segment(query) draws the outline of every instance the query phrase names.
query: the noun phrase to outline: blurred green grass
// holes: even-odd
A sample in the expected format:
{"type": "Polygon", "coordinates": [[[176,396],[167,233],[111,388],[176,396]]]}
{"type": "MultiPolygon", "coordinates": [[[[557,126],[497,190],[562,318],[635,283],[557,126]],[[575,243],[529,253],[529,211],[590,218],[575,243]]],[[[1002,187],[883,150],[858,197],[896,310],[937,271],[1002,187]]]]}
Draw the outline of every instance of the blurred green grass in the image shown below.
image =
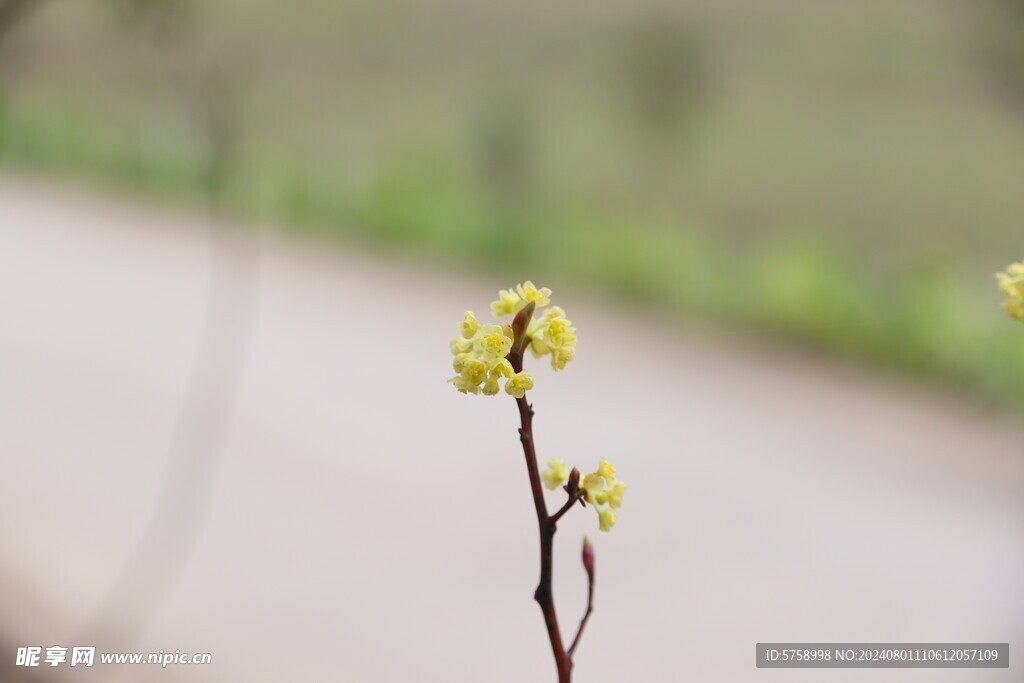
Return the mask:
{"type": "MultiPolygon", "coordinates": [[[[598,21],[575,4],[551,23],[540,6],[524,6],[512,27],[493,6],[446,5],[435,10],[316,3],[282,22],[282,10],[267,3],[222,3],[206,21],[202,32],[237,51],[241,144],[220,201],[235,213],[424,254],[446,263],[510,274],[565,276],[680,315],[698,315],[734,326],[743,334],[772,336],[1011,401],[1024,391],[1024,333],[1000,311],[991,272],[1022,255],[1020,218],[1024,213],[1024,116],[990,92],[983,50],[991,17],[925,1],[888,3],[738,3],[678,16],[653,12],[640,22],[627,15],[598,21]],[[645,81],[652,63],[663,64],[682,90],[666,99],[664,80],[645,81]],[[675,32],[658,29],[663,16],[675,32]]],[[[211,105],[171,82],[147,41],[136,37],[111,47],[110,38],[127,30],[118,21],[81,8],[53,10],[25,32],[0,101],[0,159],[10,166],[80,174],[151,193],[205,202],[218,170],[194,111],[211,105]],[[74,35],[75,59],[54,58],[41,66],[26,59],[74,35]]]]}

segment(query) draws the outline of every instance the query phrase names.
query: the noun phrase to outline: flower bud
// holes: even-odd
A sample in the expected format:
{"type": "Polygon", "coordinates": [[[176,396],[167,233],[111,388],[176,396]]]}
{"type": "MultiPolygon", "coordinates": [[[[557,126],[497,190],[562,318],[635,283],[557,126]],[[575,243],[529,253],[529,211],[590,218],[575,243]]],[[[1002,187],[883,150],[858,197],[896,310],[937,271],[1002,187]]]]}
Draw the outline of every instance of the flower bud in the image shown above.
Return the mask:
{"type": "Polygon", "coordinates": [[[593,583],[595,576],[595,556],[593,548],[587,537],[584,537],[582,551],[582,561],[590,582],[593,583]]]}
{"type": "Polygon", "coordinates": [[[520,353],[524,350],[527,337],[526,336],[527,329],[532,318],[536,305],[536,301],[530,301],[516,315],[512,324],[513,335],[512,352],[520,353]]]}
{"type": "Polygon", "coordinates": [[[566,488],[567,492],[570,497],[575,497],[579,490],[579,485],[580,473],[577,467],[573,467],[569,475],[566,488]]]}

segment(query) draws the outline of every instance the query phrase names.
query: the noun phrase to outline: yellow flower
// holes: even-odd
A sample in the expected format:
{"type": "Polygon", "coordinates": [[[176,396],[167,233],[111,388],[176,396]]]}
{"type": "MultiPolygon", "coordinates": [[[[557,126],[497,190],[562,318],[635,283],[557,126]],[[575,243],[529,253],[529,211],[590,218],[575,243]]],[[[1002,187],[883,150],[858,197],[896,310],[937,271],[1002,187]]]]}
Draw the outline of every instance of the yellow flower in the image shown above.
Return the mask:
{"type": "Polygon", "coordinates": [[[610,531],[617,521],[618,518],[615,512],[610,508],[603,508],[597,510],[599,521],[599,526],[600,530],[605,532],[610,531]]]}
{"type": "Polygon", "coordinates": [[[601,531],[608,531],[616,522],[618,518],[612,509],[617,509],[621,507],[626,488],[625,483],[620,480],[616,479],[616,469],[606,458],[601,457],[597,470],[584,476],[580,485],[584,499],[594,507],[598,514],[601,531]]]}
{"type": "Polygon", "coordinates": [[[1009,298],[1023,298],[1024,294],[1019,281],[1006,272],[1000,272],[996,275],[1000,289],[1005,296],[1009,298]]]}
{"type": "Polygon", "coordinates": [[[472,311],[466,311],[464,315],[464,319],[460,326],[462,337],[467,340],[472,339],[480,327],[472,311]]]}
{"type": "Polygon", "coordinates": [[[548,468],[541,473],[541,478],[545,485],[550,491],[558,488],[564,484],[568,479],[570,470],[564,460],[552,459],[548,461],[548,468]]]}
{"type": "Polygon", "coordinates": [[[499,386],[498,381],[495,377],[490,377],[483,383],[482,393],[489,396],[499,394],[499,386]]]}
{"type": "Polygon", "coordinates": [[[505,358],[511,347],[510,327],[497,324],[480,325],[471,311],[467,311],[463,321],[460,325],[460,338],[453,339],[450,343],[450,349],[453,355],[453,368],[458,376],[449,380],[458,391],[475,395],[481,393],[481,384],[483,395],[496,395],[500,390],[498,379],[513,375],[511,363],[505,358]]]}
{"type": "Polygon", "coordinates": [[[504,316],[517,313],[528,303],[532,301],[536,302],[536,307],[540,308],[549,304],[551,292],[550,288],[538,288],[529,280],[511,289],[499,291],[498,299],[491,304],[491,312],[496,319],[504,316]]]}
{"type": "Polygon", "coordinates": [[[505,357],[511,349],[512,339],[504,334],[504,330],[501,325],[488,324],[480,326],[473,337],[473,348],[478,357],[489,360],[499,360],[505,357]]]}
{"type": "Polygon", "coordinates": [[[552,352],[551,366],[555,371],[563,370],[568,362],[575,359],[575,349],[570,347],[560,347],[552,352]]]}
{"type": "Polygon", "coordinates": [[[473,355],[467,352],[465,353],[460,353],[456,354],[453,360],[453,368],[456,373],[461,373],[466,364],[469,360],[473,359],[473,355]]]}
{"type": "Polygon", "coordinates": [[[610,486],[615,480],[616,468],[605,458],[601,457],[599,461],[597,472],[610,486]]]}
{"type": "MultiPolygon", "coordinates": [[[[448,380],[464,393],[495,395],[495,381],[500,386],[500,380],[505,379],[505,392],[519,399],[534,386],[533,377],[523,372],[516,375],[508,359],[515,334],[507,321],[496,324],[480,323],[472,311],[466,311],[459,327],[459,337],[450,341],[450,351],[454,357],[453,366],[459,377],[448,380]]],[[[575,358],[576,330],[562,308],[550,305],[551,289],[537,287],[528,280],[512,288],[500,291],[497,300],[491,304],[491,312],[497,318],[517,313],[530,303],[535,304],[535,309],[546,308],[528,321],[526,328],[526,343],[536,357],[549,354],[551,367],[559,371],[575,358]]]]}
{"type": "Polygon", "coordinates": [[[472,381],[463,376],[460,375],[447,380],[454,385],[457,390],[463,393],[478,394],[480,390],[479,384],[472,381]]]}
{"type": "Polygon", "coordinates": [[[472,348],[472,343],[470,340],[461,338],[451,340],[450,345],[450,349],[453,355],[457,355],[470,352],[472,348]]]}
{"type": "Polygon", "coordinates": [[[506,358],[502,358],[491,368],[490,373],[491,377],[495,379],[502,377],[507,378],[511,377],[515,374],[511,364],[506,358]]]}
{"type": "Polygon", "coordinates": [[[531,281],[527,280],[525,283],[517,285],[516,290],[519,296],[523,299],[524,303],[532,301],[536,302],[537,309],[550,304],[550,297],[552,290],[548,288],[542,288],[538,289],[531,281]]]}
{"type": "Polygon", "coordinates": [[[1014,301],[1008,301],[1004,302],[1003,306],[1011,316],[1024,323],[1024,300],[1016,300],[1014,301]]]}
{"type": "Polygon", "coordinates": [[[598,493],[604,490],[606,483],[604,478],[595,472],[585,475],[581,481],[581,488],[583,489],[584,497],[587,502],[594,502],[593,498],[598,493]]]}
{"type": "Polygon", "coordinates": [[[1007,299],[1003,302],[1003,306],[1011,316],[1020,321],[1024,322],[1024,262],[1017,262],[1009,265],[1005,272],[998,272],[996,276],[1000,289],[1007,299]]]}
{"type": "Polygon", "coordinates": [[[613,487],[607,492],[607,496],[608,504],[613,508],[617,508],[621,507],[623,497],[627,488],[624,482],[617,480],[613,487]]]}
{"type": "Polygon", "coordinates": [[[565,318],[565,310],[558,306],[550,306],[549,308],[545,309],[542,315],[543,318],[549,320],[559,318],[565,318]]]}
{"type": "Polygon", "coordinates": [[[499,299],[491,303],[491,309],[492,315],[496,318],[500,318],[506,315],[517,313],[525,304],[514,290],[501,290],[499,293],[499,299]]]}
{"type": "Polygon", "coordinates": [[[550,319],[545,332],[545,338],[549,345],[553,347],[560,347],[566,345],[575,341],[574,328],[571,327],[570,321],[564,318],[558,318],[550,319]]]}
{"type": "Polygon", "coordinates": [[[576,336],[576,330],[565,316],[565,312],[561,308],[554,306],[545,310],[540,319],[533,320],[528,327],[527,335],[530,339],[530,349],[533,355],[538,358],[547,354],[551,354],[551,366],[555,371],[564,369],[567,363],[575,358],[576,336]]]}
{"type": "Polygon", "coordinates": [[[459,375],[469,380],[473,380],[477,385],[486,380],[489,371],[487,364],[477,358],[470,357],[464,359],[460,364],[459,375]]]}
{"type": "Polygon", "coordinates": [[[522,398],[525,394],[525,392],[532,389],[534,385],[534,381],[527,371],[523,371],[515,374],[506,380],[505,389],[508,394],[516,398],[522,398]]]}

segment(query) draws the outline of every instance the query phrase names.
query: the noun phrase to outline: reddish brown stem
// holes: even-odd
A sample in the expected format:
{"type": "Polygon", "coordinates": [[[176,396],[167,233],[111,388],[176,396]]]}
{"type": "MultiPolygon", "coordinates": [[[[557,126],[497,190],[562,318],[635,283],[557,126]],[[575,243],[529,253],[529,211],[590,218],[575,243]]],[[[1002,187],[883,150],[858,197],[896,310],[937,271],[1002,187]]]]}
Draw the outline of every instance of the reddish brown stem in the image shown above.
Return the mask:
{"type": "MultiPolygon", "coordinates": [[[[516,399],[521,421],[519,432],[527,465],[538,525],[541,550],[541,567],[540,578],[534,596],[541,608],[545,621],[553,654],[556,662],[559,683],[571,683],[572,660],[564,647],[558,623],[552,592],[553,552],[553,540],[557,527],[557,519],[564,511],[553,517],[548,515],[538,468],[532,425],[533,409],[524,396],[516,399]]],[[[516,372],[522,372],[522,352],[509,354],[509,359],[516,372]]]]}
{"type": "Polygon", "coordinates": [[[581,620],[577,633],[571,645],[568,650],[567,655],[571,661],[577,646],[583,633],[585,627],[593,611],[593,605],[594,583],[593,577],[588,572],[588,590],[587,607],[584,615],[581,620]]]}
{"type": "Polygon", "coordinates": [[[577,493],[576,495],[570,496],[566,503],[555,513],[550,518],[551,522],[556,524],[561,518],[566,513],[580,500],[581,496],[577,493]]]}

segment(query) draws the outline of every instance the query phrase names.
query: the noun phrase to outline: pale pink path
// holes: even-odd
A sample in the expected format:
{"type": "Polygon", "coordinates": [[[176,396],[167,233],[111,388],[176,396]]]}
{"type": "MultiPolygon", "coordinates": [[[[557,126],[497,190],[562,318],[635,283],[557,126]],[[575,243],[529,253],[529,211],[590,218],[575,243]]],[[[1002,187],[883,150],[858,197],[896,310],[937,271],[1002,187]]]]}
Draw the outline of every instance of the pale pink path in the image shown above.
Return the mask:
{"type": "MultiPolygon", "coordinates": [[[[579,359],[562,374],[536,366],[537,439],[541,455],[592,466],[601,453],[611,457],[630,486],[619,527],[601,535],[589,510],[569,515],[557,538],[556,593],[567,630],[579,619],[585,589],[577,555],[582,533],[595,539],[598,561],[597,609],[579,653],[579,683],[635,681],[1013,681],[1010,671],[760,671],[753,668],[756,641],[1011,641],[1011,659],[1024,655],[1024,432],[1011,421],[914,388],[687,327],[678,330],[555,281],[556,296],[580,329],[579,359]]],[[[261,235],[257,309],[238,409],[231,426],[208,523],[176,587],[134,649],[210,651],[213,667],[124,671],[118,680],[429,682],[457,683],[553,681],[553,670],[538,609],[530,599],[537,575],[535,529],[511,400],[462,397],[448,387],[448,342],[465,307],[483,313],[501,281],[315,243],[295,244],[268,230],[261,235]]],[[[15,644],[59,645],[91,612],[145,526],[204,319],[209,244],[199,214],[0,176],[0,625],[15,644]]]]}

